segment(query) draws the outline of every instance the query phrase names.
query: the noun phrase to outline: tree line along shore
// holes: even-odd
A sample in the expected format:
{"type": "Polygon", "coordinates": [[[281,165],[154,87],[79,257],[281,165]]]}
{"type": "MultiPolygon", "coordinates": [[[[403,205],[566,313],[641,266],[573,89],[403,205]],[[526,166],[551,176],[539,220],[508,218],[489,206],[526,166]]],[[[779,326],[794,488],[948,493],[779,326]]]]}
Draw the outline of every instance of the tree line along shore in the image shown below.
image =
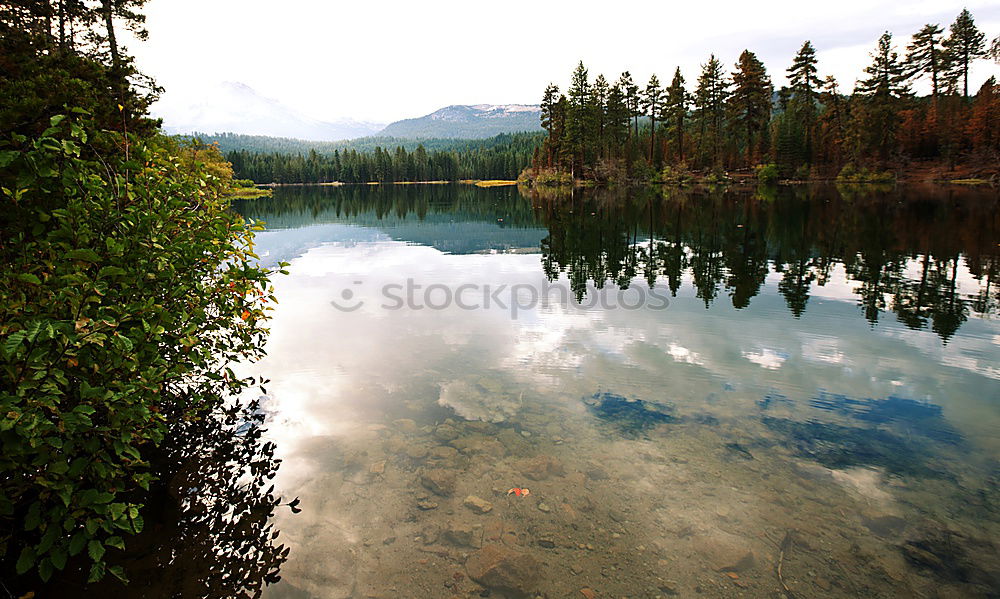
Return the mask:
{"type": "Polygon", "coordinates": [[[826,179],[859,182],[904,179],[976,182],[996,181],[1000,168],[1000,85],[992,76],[970,95],[969,67],[979,60],[1000,61],[1000,36],[989,43],[965,9],[946,30],[937,24],[927,24],[913,35],[902,54],[888,31],[877,40],[862,79],[847,93],[833,76],[820,77],[821,69],[813,43],[805,41],[787,68],[788,85],[776,90],[763,62],[750,50],[742,51],[731,73],[714,53],[702,66],[692,90],[678,67],[665,87],[655,73],[642,88],[626,70],[613,84],[601,74],[592,80],[582,61],[575,69],[565,95],[552,83],[543,91],[541,119],[546,136],[521,179],[528,184],[559,185],[577,182],[683,182],[688,180],[727,181],[735,175],[768,181],[826,179]],[[927,82],[931,93],[920,97],[911,90],[919,82],[927,82]]]}

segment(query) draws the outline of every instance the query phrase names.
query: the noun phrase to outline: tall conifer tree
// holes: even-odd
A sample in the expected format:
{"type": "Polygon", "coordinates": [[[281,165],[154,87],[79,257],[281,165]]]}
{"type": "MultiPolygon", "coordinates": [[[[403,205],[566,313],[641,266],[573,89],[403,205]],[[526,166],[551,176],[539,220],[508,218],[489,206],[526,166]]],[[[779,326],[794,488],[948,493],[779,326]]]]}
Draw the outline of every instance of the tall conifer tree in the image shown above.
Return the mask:
{"type": "Polygon", "coordinates": [[[629,71],[625,71],[620,77],[618,83],[624,94],[626,105],[630,112],[630,116],[634,121],[634,136],[638,138],[638,117],[640,113],[639,100],[639,88],[634,82],[629,71]]]}
{"type": "Polygon", "coordinates": [[[591,98],[591,88],[588,71],[581,60],[573,73],[568,93],[568,100],[566,120],[566,135],[571,155],[571,171],[575,174],[578,167],[582,167],[588,147],[589,133],[592,129],[591,98]]]}
{"type": "Polygon", "coordinates": [[[663,111],[663,106],[664,100],[662,87],[656,75],[652,74],[642,96],[643,108],[646,114],[650,119],[650,140],[649,159],[652,164],[655,160],[655,143],[656,123],[663,111]]]}
{"type": "Polygon", "coordinates": [[[944,41],[943,45],[949,54],[955,73],[963,79],[963,96],[968,98],[968,82],[969,68],[972,61],[986,56],[986,37],[976,26],[972,16],[967,9],[963,9],[951,26],[949,35],[944,41]]]}
{"type": "Polygon", "coordinates": [[[723,129],[725,121],[725,110],[728,93],[728,84],[721,62],[712,54],[708,62],[703,65],[694,96],[701,133],[701,138],[700,142],[702,151],[711,150],[711,166],[718,166],[721,158],[720,154],[723,129]]]}
{"type": "Polygon", "coordinates": [[[926,24],[920,31],[913,35],[912,42],[908,47],[905,62],[908,76],[914,79],[929,75],[932,85],[932,96],[936,101],[939,91],[939,75],[946,66],[947,54],[941,49],[941,36],[943,31],[938,24],[926,24]]]}
{"type": "Polygon", "coordinates": [[[680,160],[684,159],[683,143],[684,133],[684,122],[687,114],[688,96],[684,86],[685,81],[678,66],[677,67],[670,86],[667,89],[667,98],[666,117],[671,120],[675,147],[680,160]]]}
{"type": "Polygon", "coordinates": [[[755,143],[760,132],[765,130],[770,117],[773,88],[764,66],[754,53],[745,49],[740,56],[732,76],[733,89],[729,99],[729,106],[734,122],[745,135],[745,153],[747,166],[752,164],[755,148],[759,143],[755,143]]]}
{"type": "Polygon", "coordinates": [[[858,82],[855,92],[865,99],[866,109],[862,114],[867,118],[863,128],[864,136],[869,140],[866,149],[876,151],[881,159],[886,159],[893,148],[898,121],[899,99],[907,93],[906,75],[897,54],[893,49],[891,32],[886,31],[879,39],[875,50],[871,55],[874,62],[863,71],[869,76],[858,82]]]}

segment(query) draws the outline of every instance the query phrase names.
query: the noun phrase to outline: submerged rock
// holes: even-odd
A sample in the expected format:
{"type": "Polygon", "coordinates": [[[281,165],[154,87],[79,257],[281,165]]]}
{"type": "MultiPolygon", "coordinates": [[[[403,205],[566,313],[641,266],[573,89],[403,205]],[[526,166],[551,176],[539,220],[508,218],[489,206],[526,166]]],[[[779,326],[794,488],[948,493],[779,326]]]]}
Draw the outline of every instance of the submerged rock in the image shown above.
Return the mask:
{"type": "Polygon", "coordinates": [[[443,446],[436,446],[431,449],[428,454],[428,458],[432,460],[450,460],[456,458],[458,455],[458,450],[453,447],[441,445],[443,446]]]}
{"type": "Polygon", "coordinates": [[[752,569],[756,564],[756,557],[746,540],[738,536],[719,531],[715,531],[706,535],[698,536],[693,540],[694,547],[709,563],[714,570],[721,572],[735,572],[740,573],[752,569]]]}
{"type": "Polygon", "coordinates": [[[448,424],[442,424],[435,429],[434,434],[435,438],[441,441],[446,442],[453,440],[460,436],[459,432],[455,427],[448,424]]]}
{"type": "Polygon", "coordinates": [[[464,499],[463,505],[478,514],[483,514],[487,513],[493,509],[493,504],[486,500],[476,496],[470,495],[464,499]]]}
{"type": "Polygon", "coordinates": [[[501,458],[505,456],[507,451],[503,444],[497,440],[481,434],[476,434],[463,437],[454,440],[449,444],[460,452],[467,455],[485,454],[494,457],[501,458]]]}
{"type": "Polygon", "coordinates": [[[444,539],[457,546],[472,547],[479,547],[479,535],[476,527],[462,523],[449,523],[443,535],[444,539]]]}
{"type": "Polygon", "coordinates": [[[422,474],[420,480],[422,486],[437,495],[445,497],[452,495],[455,490],[457,475],[454,471],[437,468],[425,470],[422,474]]]}
{"type": "Polygon", "coordinates": [[[426,457],[428,453],[428,449],[426,447],[419,445],[409,445],[405,447],[404,452],[410,459],[415,460],[420,460],[426,457]]]}
{"type": "Polygon", "coordinates": [[[519,460],[515,465],[516,469],[521,472],[524,476],[532,480],[539,481],[545,480],[553,476],[561,476],[565,474],[565,470],[561,462],[557,459],[547,455],[540,455],[535,457],[519,460]]]}
{"type": "Polygon", "coordinates": [[[465,566],[469,577],[488,588],[509,591],[523,595],[528,595],[536,589],[541,577],[541,567],[538,561],[529,554],[518,552],[500,545],[488,545],[468,556],[465,566]]]}

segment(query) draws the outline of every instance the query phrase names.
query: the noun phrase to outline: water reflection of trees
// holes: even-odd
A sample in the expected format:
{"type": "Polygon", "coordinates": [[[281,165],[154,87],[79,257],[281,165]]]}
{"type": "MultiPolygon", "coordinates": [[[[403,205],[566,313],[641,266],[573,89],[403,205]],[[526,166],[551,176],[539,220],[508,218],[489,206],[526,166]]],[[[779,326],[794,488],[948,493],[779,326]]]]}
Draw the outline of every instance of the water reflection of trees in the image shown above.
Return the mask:
{"type": "Polygon", "coordinates": [[[1000,197],[995,190],[929,187],[806,186],[753,189],[586,189],[568,193],[551,190],[532,191],[529,203],[513,188],[480,189],[466,184],[281,188],[280,197],[238,203],[237,208],[247,218],[263,219],[273,228],[299,227],[326,221],[373,223],[388,219],[423,221],[433,215],[448,222],[482,221],[501,227],[530,228],[544,226],[549,233],[541,243],[543,268],[551,279],[564,272],[579,300],[590,282],[600,289],[609,283],[625,288],[640,276],[649,285],[665,283],[675,295],[687,276],[706,307],[726,294],[736,309],[748,307],[772,272],[780,276],[777,289],[795,318],[804,315],[815,287],[828,284],[836,267],[844,269],[865,318],[874,325],[889,311],[910,328],[929,328],[947,341],[972,313],[996,314],[1000,301],[997,280],[1000,269],[1000,197]],[[972,294],[957,284],[964,270],[979,282],[972,294]]]}
{"type": "Polygon", "coordinates": [[[335,186],[292,186],[280,188],[280,197],[236,202],[235,208],[244,217],[267,221],[269,227],[287,228],[306,226],[320,222],[364,219],[370,217],[375,221],[390,218],[404,219],[414,217],[421,220],[432,214],[445,214],[453,217],[494,222],[503,227],[536,227],[531,206],[521,198],[515,187],[479,188],[471,185],[457,184],[437,184],[433,185],[357,185],[335,186]]]}
{"type": "Polygon", "coordinates": [[[911,329],[930,327],[946,342],[968,318],[970,312],[995,314],[1000,297],[996,284],[1000,227],[1000,202],[995,191],[906,188],[867,190],[806,186],[766,190],[578,190],[570,194],[531,195],[537,216],[550,232],[542,244],[544,270],[551,280],[565,273],[578,298],[582,298],[590,281],[599,288],[610,282],[624,288],[640,274],[649,286],[664,281],[675,295],[684,276],[690,276],[697,295],[708,307],[725,292],[736,309],[747,307],[771,272],[780,274],[778,290],[795,318],[805,313],[813,287],[828,284],[833,267],[841,265],[857,296],[863,316],[874,325],[888,310],[911,329]],[[959,288],[958,280],[963,267],[978,281],[978,288],[971,295],[959,288]]]}
{"type": "Polygon", "coordinates": [[[126,539],[125,551],[109,550],[108,561],[123,566],[130,581],[126,587],[110,576],[96,584],[84,585],[86,563],[75,569],[72,563],[60,577],[53,580],[41,596],[99,597],[106,599],[137,597],[157,599],[259,597],[265,585],[277,581],[279,569],[289,550],[276,543],[278,532],[273,528],[272,517],[281,500],[273,495],[274,488],[270,483],[280,463],[274,457],[275,445],[263,439],[263,415],[256,401],[214,410],[197,419],[174,419],[169,435],[150,459],[159,478],[144,498],[143,532],[126,539]]]}

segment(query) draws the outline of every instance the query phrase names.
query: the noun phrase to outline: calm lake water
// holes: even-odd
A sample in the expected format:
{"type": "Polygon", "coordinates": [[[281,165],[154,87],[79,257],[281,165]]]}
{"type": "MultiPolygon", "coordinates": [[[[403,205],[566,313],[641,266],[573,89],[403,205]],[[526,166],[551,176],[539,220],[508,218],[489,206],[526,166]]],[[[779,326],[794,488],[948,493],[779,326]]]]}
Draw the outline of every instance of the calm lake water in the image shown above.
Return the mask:
{"type": "Polygon", "coordinates": [[[249,369],[270,379],[262,406],[281,463],[276,492],[301,499],[301,514],[280,510],[275,525],[290,554],[267,598],[507,597],[996,597],[1000,586],[1000,206],[996,191],[909,187],[889,191],[806,187],[773,191],[596,191],[549,197],[460,185],[278,188],[273,198],[237,204],[241,215],[267,222],[257,246],[264,263],[289,262],[290,275],[274,278],[280,304],[273,313],[267,358],[249,369]]]}

